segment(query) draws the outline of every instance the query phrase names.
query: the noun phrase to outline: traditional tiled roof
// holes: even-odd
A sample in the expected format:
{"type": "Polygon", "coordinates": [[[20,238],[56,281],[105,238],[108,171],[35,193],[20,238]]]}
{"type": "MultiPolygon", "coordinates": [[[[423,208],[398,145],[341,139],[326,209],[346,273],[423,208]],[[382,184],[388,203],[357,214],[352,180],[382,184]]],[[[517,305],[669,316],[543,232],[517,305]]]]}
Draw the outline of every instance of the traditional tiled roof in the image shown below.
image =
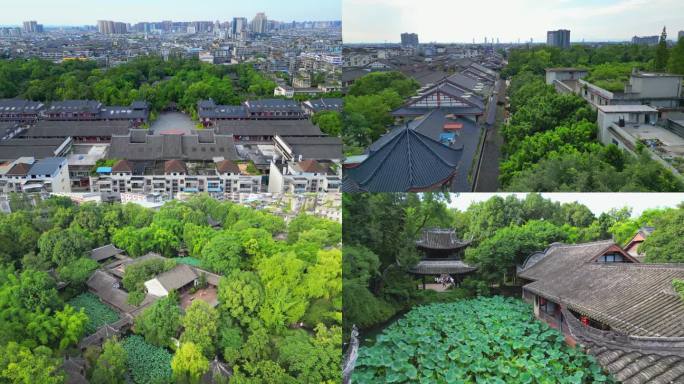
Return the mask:
{"type": "Polygon", "coordinates": [[[454,176],[462,155],[462,150],[448,147],[407,127],[395,129],[385,141],[370,154],[367,159],[356,167],[346,169],[346,177],[353,179],[360,189],[371,192],[401,192],[433,189],[448,183],[454,176]]]}
{"type": "Polygon", "coordinates": [[[418,247],[429,249],[447,250],[451,249],[456,250],[467,246],[472,242],[459,240],[454,230],[452,229],[442,229],[433,228],[424,230],[421,238],[415,242],[418,247]]]}
{"type": "Polygon", "coordinates": [[[135,307],[127,303],[128,295],[126,292],[119,288],[119,282],[115,277],[101,270],[96,270],[90,277],[86,283],[88,287],[92,291],[105,302],[113,306],[122,312],[127,313],[134,311],[135,307]]]}
{"type": "Polygon", "coordinates": [[[289,148],[289,155],[293,158],[299,158],[313,160],[318,160],[341,159],[343,146],[341,138],[330,136],[278,136],[289,148]]]}
{"type": "Polygon", "coordinates": [[[315,113],[323,111],[341,111],[343,104],[343,98],[321,98],[319,99],[309,100],[304,103],[305,106],[310,109],[315,113]]]}
{"type": "Polygon", "coordinates": [[[41,102],[32,101],[23,99],[0,99],[0,114],[36,114],[46,106],[41,102]]]}
{"type": "MultiPolygon", "coordinates": [[[[436,108],[423,107],[405,106],[391,112],[391,115],[397,117],[413,117],[422,116],[429,113],[436,108]]],[[[478,116],[483,114],[484,112],[482,108],[469,106],[467,107],[443,107],[439,108],[446,113],[455,115],[466,116],[478,116]]]]}
{"type": "Polygon", "coordinates": [[[649,337],[684,337],[684,303],[674,291],[671,284],[674,279],[684,279],[684,264],[659,265],[638,263],[611,240],[591,243],[574,245],[554,244],[546,252],[534,254],[528,258],[518,274],[522,278],[535,281],[524,286],[525,290],[547,298],[563,305],[570,309],[606,324],[616,331],[627,335],[649,337]],[[618,253],[631,262],[619,263],[596,263],[596,258],[607,253],[618,253]]]}
{"type": "Polygon", "coordinates": [[[30,164],[22,163],[15,163],[9,170],[5,175],[8,176],[23,176],[27,175],[30,170],[31,166],[30,164]]]}
{"type": "Polygon", "coordinates": [[[627,384],[668,384],[684,382],[684,356],[666,354],[658,354],[623,348],[619,346],[589,343],[586,350],[589,354],[594,355],[599,363],[619,382],[627,384]]]}
{"type": "Polygon", "coordinates": [[[116,120],[110,121],[100,120],[78,121],[61,121],[39,120],[36,124],[27,130],[23,135],[25,137],[63,137],[86,136],[109,137],[113,135],[123,135],[127,134],[130,126],[130,122],[123,120],[116,120]]]}
{"type": "Polygon", "coordinates": [[[277,135],[284,136],[324,136],[320,129],[308,120],[225,120],[217,122],[218,130],[221,134],[239,136],[273,136],[277,135]]]}
{"type": "Polygon", "coordinates": [[[478,108],[484,110],[484,102],[482,98],[475,94],[457,87],[447,82],[442,82],[421,92],[420,95],[409,101],[409,105],[414,103],[422,98],[438,92],[442,94],[447,95],[454,99],[471,107],[478,108]]]}
{"type": "Polygon", "coordinates": [[[100,108],[102,107],[102,104],[96,101],[92,100],[65,100],[61,101],[56,101],[51,103],[47,109],[47,113],[62,113],[85,112],[96,114],[100,112],[100,108]]]}
{"type": "Polygon", "coordinates": [[[464,75],[461,73],[456,73],[444,79],[448,82],[461,88],[469,90],[473,92],[480,92],[485,87],[481,82],[477,80],[464,75]]]}
{"type": "Polygon", "coordinates": [[[19,137],[0,141],[0,160],[14,160],[23,157],[33,157],[37,159],[48,157],[58,156],[66,152],[72,139],[68,138],[31,138],[19,137]]]}
{"type": "Polygon", "coordinates": [[[239,159],[232,135],[216,135],[212,129],[192,130],[190,134],[180,135],[150,134],[144,129],[133,129],[126,135],[116,135],[112,137],[108,158],[115,158],[133,160],[167,160],[171,159],[194,160],[211,160],[216,157],[222,157],[234,160],[239,159]]]}
{"type": "Polygon", "coordinates": [[[415,274],[429,275],[452,274],[462,274],[475,271],[477,268],[469,265],[461,260],[455,259],[446,259],[442,260],[433,259],[429,260],[420,260],[410,271],[415,274]]]}
{"type": "Polygon", "coordinates": [[[197,273],[189,266],[185,264],[178,264],[174,268],[159,275],[155,278],[167,291],[176,290],[189,284],[198,278],[197,273]]]}
{"type": "Polygon", "coordinates": [[[187,173],[187,168],[184,162],[179,160],[173,159],[175,160],[169,160],[164,163],[164,167],[165,173],[187,173]]]}
{"type": "Polygon", "coordinates": [[[132,173],[134,168],[132,164],[132,163],[125,159],[117,161],[113,166],[112,169],[113,174],[114,173],[132,173]]]}
{"type": "Polygon", "coordinates": [[[319,162],[315,160],[303,160],[301,161],[296,163],[299,169],[304,172],[311,173],[325,173],[326,169],[325,168],[321,166],[319,162]]]}
{"type": "Polygon", "coordinates": [[[616,246],[612,240],[603,240],[594,242],[579,244],[568,244],[556,243],[552,244],[543,252],[538,252],[528,257],[518,274],[521,277],[529,280],[548,279],[556,277],[562,277],[565,273],[576,270],[581,266],[600,253],[608,248],[616,246]]]}
{"type": "Polygon", "coordinates": [[[90,258],[96,261],[100,261],[114,256],[121,253],[123,250],[116,248],[113,244],[109,244],[104,246],[91,250],[90,254],[90,258]]]}
{"type": "Polygon", "coordinates": [[[217,171],[222,174],[240,174],[240,170],[236,163],[230,160],[225,159],[217,163],[216,164],[217,171]]]}

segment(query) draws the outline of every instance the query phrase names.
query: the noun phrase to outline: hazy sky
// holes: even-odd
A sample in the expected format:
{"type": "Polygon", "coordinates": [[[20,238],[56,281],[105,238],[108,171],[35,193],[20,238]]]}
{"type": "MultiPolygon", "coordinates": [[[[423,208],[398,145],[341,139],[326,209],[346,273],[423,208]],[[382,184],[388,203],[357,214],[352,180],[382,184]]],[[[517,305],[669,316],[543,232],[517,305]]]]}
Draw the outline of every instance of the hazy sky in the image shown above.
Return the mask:
{"type": "MultiPolygon", "coordinates": [[[[660,208],[675,207],[684,201],[684,193],[570,193],[542,193],[541,195],[545,198],[563,203],[578,202],[587,206],[596,216],[613,208],[622,208],[626,206],[632,208],[632,215],[636,217],[640,215],[644,210],[654,208],[660,208]]],[[[487,200],[493,196],[498,195],[504,197],[512,194],[521,198],[525,197],[526,193],[464,193],[466,194],[452,195],[450,206],[462,210],[466,210],[472,203],[487,200]]]]}
{"type": "Polygon", "coordinates": [[[102,19],[127,22],[173,20],[178,21],[223,21],[237,17],[246,17],[251,20],[257,12],[265,12],[270,19],[282,21],[327,20],[339,20],[341,16],[341,0],[159,0],[116,0],[108,1],[96,0],[28,0],[24,1],[12,1],[11,6],[5,5],[0,7],[0,25],[17,25],[26,20],[35,20],[45,25],[95,25],[97,20],[102,19]]]}
{"type": "Polygon", "coordinates": [[[462,42],[471,43],[474,37],[476,42],[482,42],[485,36],[489,39],[498,37],[502,42],[528,41],[531,37],[536,42],[546,42],[546,30],[571,29],[571,41],[588,41],[627,40],[636,35],[658,35],[666,25],[671,39],[680,30],[684,30],[684,1],[680,0],[504,0],[494,1],[448,0],[341,0],[343,5],[343,38],[345,43],[376,42],[399,42],[401,32],[417,32],[421,42],[462,42]]]}

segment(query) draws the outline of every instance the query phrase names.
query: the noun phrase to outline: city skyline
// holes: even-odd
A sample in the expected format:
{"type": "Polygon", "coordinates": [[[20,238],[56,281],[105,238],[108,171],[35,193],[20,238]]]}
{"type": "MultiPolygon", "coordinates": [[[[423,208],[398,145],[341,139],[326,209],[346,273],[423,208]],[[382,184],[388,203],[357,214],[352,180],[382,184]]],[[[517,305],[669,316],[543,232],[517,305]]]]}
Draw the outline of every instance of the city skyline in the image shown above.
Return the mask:
{"type": "Polygon", "coordinates": [[[98,20],[113,20],[126,23],[149,22],[168,20],[177,21],[228,21],[235,17],[245,17],[251,20],[258,12],[264,12],[269,19],[286,22],[293,21],[329,21],[341,19],[341,0],[291,0],[286,3],[269,0],[254,0],[247,3],[228,3],[215,0],[205,0],[200,3],[189,3],[178,0],[151,0],[141,3],[131,0],[121,0],[114,3],[103,3],[96,8],[92,7],[90,2],[82,0],[68,0],[57,3],[44,0],[39,0],[28,3],[18,3],[12,6],[12,11],[0,13],[0,26],[21,26],[23,21],[34,20],[46,26],[72,26],[95,25],[98,20]],[[62,12],[69,8],[72,12],[62,12]]]}
{"type": "Polygon", "coordinates": [[[571,29],[571,41],[628,41],[634,36],[659,35],[664,25],[668,28],[668,39],[676,40],[678,31],[684,30],[684,21],[679,17],[684,11],[684,3],[674,0],[612,0],[599,2],[592,0],[553,0],[542,3],[531,0],[514,0],[497,4],[494,10],[489,3],[457,1],[426,0],[418,3],[407,0],[342,0],[343,14],[343,41],[350,44],[366,43],[399,42],[401,33],[408,32],[417,33],[421,42],[462,43],[483,42],[486,36],[488,41],[499,39],[501,43],[526,42],[533,38],[535,43],[545,43],[547,30],[571,29]]]}

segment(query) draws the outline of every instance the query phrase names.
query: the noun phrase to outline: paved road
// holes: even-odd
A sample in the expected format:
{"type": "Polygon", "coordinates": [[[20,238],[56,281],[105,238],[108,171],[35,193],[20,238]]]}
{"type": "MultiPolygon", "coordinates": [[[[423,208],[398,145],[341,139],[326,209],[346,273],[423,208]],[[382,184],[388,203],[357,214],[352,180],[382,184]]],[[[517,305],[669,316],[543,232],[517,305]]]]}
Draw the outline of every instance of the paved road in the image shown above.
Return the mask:
{"type": "Polygon", "coordinates": [[[150,130],[155,134],[165,131],[181,131],[185,134],[189,134],[191,130],[195,128],[195,124],[188,115],[180,112],[162,112],[158,117],[151,125],[150,130]]]}
{"type": "Polygon", "coordinates": [[[463,152],[460,165],[457,173],[452,182],[451,189],[452,192],[472,192],[472,187],[471,183],[468,179],[468,175],[473,163],[473,158],[477,152],[483,127],[475,124],[465,124],[460,135],[458,137],[455,142],[456,147],[457,146],[463,145],[463,152]]]}
{"type": "MultiPolygon", "coordinates": [[[[482,162],[478,177],[477,184],[474,188],[475,192],[496,192],[499,188],[498,178],[499,174],[499,166],[501,155],[501,148],[504,144],[504,140],[499,131],[499,124],[493,124],[488,130],[482,155],[482,162]]],[[[505,101],[506,87],[505,81],[501,79],[498,92],[499,101],[505,101]]],[[[498,114],[503,113],[502,108],[498,107],[498,114]]],[[[499,120],[503,120],[503,116],[499,116],[499,120]]]]}

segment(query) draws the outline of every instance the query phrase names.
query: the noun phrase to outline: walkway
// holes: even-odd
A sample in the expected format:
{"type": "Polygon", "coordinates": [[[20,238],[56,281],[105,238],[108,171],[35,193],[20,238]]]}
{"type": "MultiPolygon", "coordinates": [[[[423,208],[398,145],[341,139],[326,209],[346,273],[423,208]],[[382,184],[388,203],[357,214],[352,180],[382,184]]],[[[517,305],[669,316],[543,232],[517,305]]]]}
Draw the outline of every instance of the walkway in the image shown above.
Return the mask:
{"type": "MultiPolygon", "coordinates": [[[[503,118],[504,108],[496,105],[496,122],[487,128],[487,130],[478,177],[474,190],[476,192],[496,192],[499,188],[499,184],[498,180],[499,174],[499,165],[501,158],[501,149],[504,143],[504,140],[499,131],[500,127],[503,123],[503,118]]],[[[498,90],[498,102],[505,102],[506,92],[506,84],[505,80],[500,80],[498,90]]]]}
{"type": "Polygon", "coordinates": [[[195,129],[196,123],[186,114],[179,112],[161,112],[158,117],[151,125],[150,129],[152,133],[157,134],[166,132],[167,133],[177,133],[190,134],[192,129],[195,129]]]}

